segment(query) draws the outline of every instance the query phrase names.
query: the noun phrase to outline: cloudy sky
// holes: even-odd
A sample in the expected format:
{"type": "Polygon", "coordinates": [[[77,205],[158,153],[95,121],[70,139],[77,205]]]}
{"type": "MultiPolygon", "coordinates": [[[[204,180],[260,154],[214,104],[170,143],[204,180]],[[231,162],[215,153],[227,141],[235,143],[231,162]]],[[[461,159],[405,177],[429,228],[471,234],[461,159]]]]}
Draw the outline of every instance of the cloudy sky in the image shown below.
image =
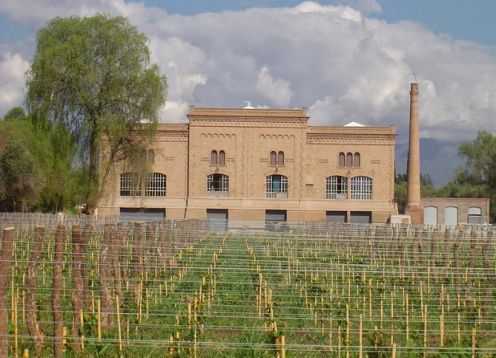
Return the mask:
{"type": "Polygon", "coordinates": [[[408,116],[409,83],[418,79],[421,93],[421,134],[424,138],[459,141],[472,139],[480,129],[496,130],[496,0],[421,0],[413,1],[381,0],[341,0],[313,2],[301,2],[290,0],[222,0],[216,1],[194,0],[147,0],[138,2],[121,0],[1,0],[0,5],[0,116],[14,106],[22,104],[24,95],[24,73],[28,68],[34,50],[36,31],[54,16],[89,15],[99,12],[128,17],[130,22],[149,37],[153,61],[159,64],[168,79],[169,91],[166,105],[161,114],[161,121],[183,121],[189,105],[242,107],[247,100],[254,106],[281,107],[308,107],[312,125],[339,125],[352,121],[373,125],[397,124],[401,142],[405,140],[408,116]]]}

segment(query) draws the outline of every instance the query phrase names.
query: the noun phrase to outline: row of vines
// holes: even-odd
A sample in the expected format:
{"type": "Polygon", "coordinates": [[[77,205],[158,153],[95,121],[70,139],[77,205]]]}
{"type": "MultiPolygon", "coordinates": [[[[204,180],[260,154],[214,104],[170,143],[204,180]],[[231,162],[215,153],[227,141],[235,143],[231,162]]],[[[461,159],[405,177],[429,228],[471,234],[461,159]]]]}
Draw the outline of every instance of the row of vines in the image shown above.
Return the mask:
{"type": "Polygon", "coordinates": [[[145,223],[89,222],[74,220],[64,224],[24,225],[20,222],[3,229],[0,256],[0,356],[79,357],[309,357],[335,356],[339,357],[466,356],[492,356],[496,354],[496,244],[492,227],[423,228],[383,226],[328,226],[317,230],[259,233],[246,231],[226,234],[210,234],[204,221],[168,221],[145,223]]]}

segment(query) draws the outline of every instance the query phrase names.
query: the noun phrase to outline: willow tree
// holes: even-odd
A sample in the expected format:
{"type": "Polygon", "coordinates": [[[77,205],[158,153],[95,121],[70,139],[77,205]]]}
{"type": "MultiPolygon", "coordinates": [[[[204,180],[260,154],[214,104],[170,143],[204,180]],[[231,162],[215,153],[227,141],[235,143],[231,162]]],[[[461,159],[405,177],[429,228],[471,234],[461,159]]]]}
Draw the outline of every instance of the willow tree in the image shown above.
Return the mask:
{"type": "Polygon", "coordinates": [[[157,65],[151,63],[147,38],[124,18],[98,15],[91,17],[55,18],[37,33],[37,46],[30,69],[27,74],[27,107],[32,112],[41,113],[55,122],[63,123],[76,139],[76,144],[86,170],[84,194],[87,213],[93,213],[102,194],[102,189],[113,164],[136,154],[151,140],[158,121],[158,110],[165,100],[167,86],[165,76],[161,74],[157,65]]]}

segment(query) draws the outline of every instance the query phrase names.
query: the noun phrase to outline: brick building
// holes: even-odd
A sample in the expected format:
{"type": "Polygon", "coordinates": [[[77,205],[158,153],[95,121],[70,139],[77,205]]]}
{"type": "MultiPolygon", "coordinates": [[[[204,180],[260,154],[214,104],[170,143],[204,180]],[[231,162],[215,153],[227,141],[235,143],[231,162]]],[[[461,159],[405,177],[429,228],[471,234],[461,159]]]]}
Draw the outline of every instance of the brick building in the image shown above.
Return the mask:
{"type": "Polygon", "coordinates": [[[155,139],[147,154],[150,171],[142,180],[138,174],[116,166],[98,210],[101,215],[113,214],[131,218],[136,216],[173,219],[194,218],[215,218],[233,221],[252,221],[263,222],[267,220],[307,221],[368,222],[384,223],[395,212],[394,195],[394,150],[396,134],[395,126],[369,127],[354,123],[344,126],[307,126],[308,117],[304,109],[228,109],[190,107],[187,124],[159,124],[155,139]]]}
{"type": "Polygon", "coordinates": [[[427,225],[446,225],[469,224],[484,224],[489,223],[490,198],[422,198],[423,214],[423,223],[427,225]]]}

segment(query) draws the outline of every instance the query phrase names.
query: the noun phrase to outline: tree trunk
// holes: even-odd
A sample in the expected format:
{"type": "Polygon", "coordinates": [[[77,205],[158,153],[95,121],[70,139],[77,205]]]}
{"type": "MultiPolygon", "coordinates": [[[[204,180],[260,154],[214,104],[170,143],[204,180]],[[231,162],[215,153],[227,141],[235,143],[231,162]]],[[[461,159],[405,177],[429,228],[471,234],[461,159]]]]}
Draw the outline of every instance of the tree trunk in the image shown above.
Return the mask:
{"type": "Polygon", "coordinates": [[[90,141],[90,157],[88,179],[88,185],[85,199],[86,203],[83,213],[87,215],[93,215],[97,205],[99,193],[98,187],[99,183],[98,177],[99,177],[98,167],[99,157],[98,142],[96,126],[96,120],[93,120],[93,130],[91,134],[90,141]]]}

